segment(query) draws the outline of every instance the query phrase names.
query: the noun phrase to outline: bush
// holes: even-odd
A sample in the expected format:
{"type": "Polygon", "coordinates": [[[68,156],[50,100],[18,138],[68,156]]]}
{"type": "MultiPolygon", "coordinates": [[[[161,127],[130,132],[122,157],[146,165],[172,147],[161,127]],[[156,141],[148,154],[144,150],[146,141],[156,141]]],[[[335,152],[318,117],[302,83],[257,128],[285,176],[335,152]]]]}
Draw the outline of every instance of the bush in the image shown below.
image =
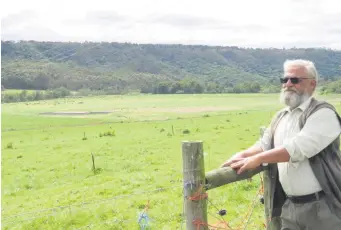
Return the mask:
{"type": "Polygon", "coordinates": [[[13,149],[13,143],[11,142],[6,145],[6,149],[13,149]]]}
{"type": "Polygon", "coordinates": [[[183,129],[183,134],[189,134],[190,132],[190,130],[186,129],[184,131],[183,129]]]}
{"type": "Polygon", "coordinates": [[[99,137],[108,136],[116,136],[115,131],[116,130],[111,130],[113,131],[109,131],[102,133],[99,134],[99,137]]]}

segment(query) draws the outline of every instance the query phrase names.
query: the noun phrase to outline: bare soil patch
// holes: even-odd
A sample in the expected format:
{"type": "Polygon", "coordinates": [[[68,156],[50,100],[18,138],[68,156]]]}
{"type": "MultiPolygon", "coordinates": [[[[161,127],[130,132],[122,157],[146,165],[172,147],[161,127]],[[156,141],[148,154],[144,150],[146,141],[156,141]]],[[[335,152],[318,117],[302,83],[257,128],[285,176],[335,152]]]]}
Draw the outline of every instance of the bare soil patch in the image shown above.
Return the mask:
{"type": "Polygon", "coordinates": [[[93,112],[83,111],[67,111],[63,112],[48,112],[40,113],[40,115],[49,115],[68,116],[72,116],[83,115],[81,116],[88,115],[92,115],[105,114],[109,114],[113,112],[111,111],[97,111],[93,112]]]}
{"type": "Polygon", "coordinates": [[[238,109],[237,107],[233,107],[209,106],[200,106],[196,107],[186,107],[168,108],[145,108],[137,109],[137,111],[146,112],[162,112],[181,113],[190,113],[207,112],[226,111],[238,109]]]}

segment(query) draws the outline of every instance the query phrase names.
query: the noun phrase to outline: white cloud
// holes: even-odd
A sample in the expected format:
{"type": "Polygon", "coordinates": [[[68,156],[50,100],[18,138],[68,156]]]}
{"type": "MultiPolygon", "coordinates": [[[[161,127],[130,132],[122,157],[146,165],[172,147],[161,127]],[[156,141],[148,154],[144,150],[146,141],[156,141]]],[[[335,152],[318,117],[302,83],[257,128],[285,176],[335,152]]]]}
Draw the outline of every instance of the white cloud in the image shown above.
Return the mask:
{"type": "Polygon", "coordinates": [[[36,0],[27,1],[12,0],[2,3],[6,5],[1,8],[2,22],[2,40],[31,40],[94,41],[108,41],[146,43],[171,43],[240,46],[265,47],[327,47],[341,50],[341,6],[337,0],[264,0],[253,1],[249,0],[212,0],[208,1],[190,0],[109,0],[85,1],[75,0],[71,1],[61,0],[40,1],[36,0]]]}

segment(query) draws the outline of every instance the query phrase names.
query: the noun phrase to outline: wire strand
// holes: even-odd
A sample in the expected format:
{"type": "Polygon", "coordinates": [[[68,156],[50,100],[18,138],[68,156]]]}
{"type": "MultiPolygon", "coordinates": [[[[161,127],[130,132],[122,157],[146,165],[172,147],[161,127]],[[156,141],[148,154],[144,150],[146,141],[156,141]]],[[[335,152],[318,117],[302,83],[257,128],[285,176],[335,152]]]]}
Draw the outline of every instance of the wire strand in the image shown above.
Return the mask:
{"type": "Polygon", "coordinates": [[[20,213],[15,215],[8,216],[4,218],[2,218],[3,221],[6,220],[21,216],[26,216],[39,213],[55,211],[55,210],[81,206],[95,204],[93,205],[100,204],[105,203],[105,202],[117,199],[124,198],[128,198],[137,195],[145,194],[150,193],[155,193],[160,191],[164,191],[169,189],[173,189],[178,188],[183,186],[181,185],[172,185],[174,186],[165,187],[147,191],[140,191],[133,193],[124,195],[120,195],[109,198],[96,200],[90,202],[88,201],[75,204],[60,206],[56,206],[51,208],[36,210],[29,212],[20,213]]]}

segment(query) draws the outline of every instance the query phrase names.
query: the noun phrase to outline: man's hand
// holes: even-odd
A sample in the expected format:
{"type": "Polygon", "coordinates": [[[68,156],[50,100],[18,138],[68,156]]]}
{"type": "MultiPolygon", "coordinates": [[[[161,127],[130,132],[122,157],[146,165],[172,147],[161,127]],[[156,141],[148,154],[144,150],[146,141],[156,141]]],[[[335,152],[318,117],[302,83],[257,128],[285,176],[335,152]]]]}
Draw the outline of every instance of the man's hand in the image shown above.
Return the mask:
{"type": "Polygon", "coordinates": [[[231,165],[232,164],[240,161],[247,157],[244,152],[240,152],[236,154],[222,164],[221,167],[226,167],[231,165]]]}
{"type": "Polygon", "coordinates": [[[231,164],[231,168],[235,169],[237,170],[237,174],[240,174],[245,171],[248,170],[254,169],[261,165],[262,161],[261,163],[260,157],[256,155],[257,156],[248,157],[231,164]]]}

